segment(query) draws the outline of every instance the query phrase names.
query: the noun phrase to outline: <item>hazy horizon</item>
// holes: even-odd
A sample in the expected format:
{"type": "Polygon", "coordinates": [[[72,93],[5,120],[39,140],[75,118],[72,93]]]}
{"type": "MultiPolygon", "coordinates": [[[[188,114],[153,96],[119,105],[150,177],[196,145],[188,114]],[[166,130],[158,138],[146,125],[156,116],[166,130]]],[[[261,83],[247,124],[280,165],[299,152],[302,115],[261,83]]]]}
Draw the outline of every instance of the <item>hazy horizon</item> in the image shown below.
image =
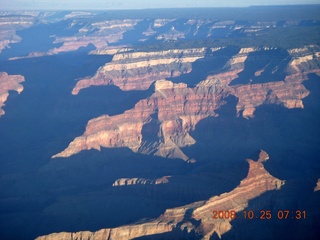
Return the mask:
{"type": "Polygon", "coordinates": [[[164,0],[155,0],[151,1],[143,0],[112,0],[108,1],[98,0],[93,0],[89,2],[85,0],[71,0],[67,1],[59,0],[13,0],[9,1],[5,0],[0,0],[0,10],[114,10],[137,9],[173,8],[191,8],[236,7],[262,6],[283,5],[296,5],[319,4],[319,0],[310,0],[306,1],[300,0],[259,0],[245,0],[240,2],[235,0],[226,1],[210,0],[178,0],[174,1],[164,0]]]}

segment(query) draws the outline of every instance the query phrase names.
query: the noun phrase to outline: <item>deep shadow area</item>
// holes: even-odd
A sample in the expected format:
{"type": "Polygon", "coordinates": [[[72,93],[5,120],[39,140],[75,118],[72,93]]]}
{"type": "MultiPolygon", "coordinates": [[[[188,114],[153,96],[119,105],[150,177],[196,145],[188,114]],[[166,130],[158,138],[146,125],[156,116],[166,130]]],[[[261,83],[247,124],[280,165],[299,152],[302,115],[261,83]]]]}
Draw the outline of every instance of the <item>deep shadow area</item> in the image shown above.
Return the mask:
{"type": "Polygon", "coordinates": [[[136,102],[150,95],[153,90],[125,92],[114,86],[100,87],[94,87],[82,90],[78,95],[74,96],[70,93],[75,84],[75,79],[94,74],[98,67],[111,60],[111,56],[95,56],[84,53],[70,53],[41,58],[25,59],[14,61],[6,61],[1,63],[0,71],[4,71],[10,74],[20,74],[25,77],[24,90],[20,95],[16,94],[10,95],[4,109],[6,113],[0,120],[1,145],[6,147],[0,150],[3,157],[1,164],[1,172],[15,171],[20,172],[32,171],[47,162],[50,157],[63,149],[77,136],[82,134],[88,121],[93,118],[98,117],[104,114],[115,115],[133,107],[136,102]],[[27,165],[25,159],[33,159],[27,165]]]}
{"type": "Polygon", "coordinates": [[[247,210],[252,210],[258,213],[262,210],[271,210],[273,214],[272,220],[250,219],[238,219],[231,222],[233,226],[232,230],[224,235],[222,239],[316,239],[319,235],[319,229],[317,225],[319,221],[320,197],[318,192],[314,193],[313,190],[320,175],[320,152],[318,148],[320,139],[320,90],[319,77],[315,75],[309,75],[310,80],[303,82],[311,94],[303,100],[305,109],[287,109],[280,106],[270,105],[263,106],[258,108],[253,119],[248,120],[241,118],[236,118],[232,109],[236,106],[231,97],[228,101],[228,105],[223,107],[219,117],[202,120],[197,126],[196,130],[192,135],[198,143],[190,148],[183,149],[185,153],[192,157],[198,157],[201,172],[217,168],[215,163],[224,161],[228,163],[242,161],[244,156],[250,154],[256,155],[256,149],[265,149],[268,153],[271,159],[264,164],[267,170],[274,176],[287,181],[281,190],[268,192],[250,202],[247,210]],[[287,220],[277,218],[278,210],[290,210],[291,214],[287,220]],[[297,210],[306,211],[308,215],[307,219],[296,219],[294,214],[297,210]],[[209,162],[210,156],[214,156],[215,161],[209,162]]]}
{"type": "Polygon", "coordinates": [[[10,48],[6,48],[1,52],[0,56],[0,60],[8,59],[14,57],[26,56],[28,54],[32,52],[47,52],[48,50],[62,46],[62,43],[55,44],[53,43],[55,39],[53,36],[60,36],[58,37],[69,36],[75,34],[82,26],[79,24],[72,24],[72,19],[68,20],[65,20],[54,23],[50,23],[46,24],[42,23],[23,30],[17,31],[17,35],[23,39],[18,43],[10,44],[10,48]]]}
{"type": "Polygon", "coordinates": [[[175,83],[184,82],[190,87],[192,87],[197,84],[201,81],[205,80],[209,74],[214,74],[223,68],[231,57],[238,53],[240,49],[236,47],[228,47],[212,52],[209,48],[204,58],[199,59],[192,63],[192,68],[191,72],[187,74],[183,74],[177,77],[167,78],[171,81],[175,83]]]}
{"type": "MultiPolygon", "coordinates": [[[[94,56],[81,52],[61,54],[52,56],[1,62],[0,70],[12,74],[25,75],[24,90],[20,95],[14,93],[9,96],[4,109],[7,113],[0,118],[0,139],[1,177],[0,186],[1,192],[0,225],[1,239],[33,239],[38,236],[52,232],[90,230],[94,231],[107,227],[114,227],[134,222],[145,217],[158,217],[165,209],[179,206],[208,198],[213,195],[226,191],[225,184],[217,184],[221,174],[214,178],[206,173],[199,178],[198,173],[188,176],[193,170],[194,166],[179,159],[167,159],[137,154],[128,149],[108,149],[85,151],[69,158],[51,159],[51,156],[63,150],[76,137],[82,134],[88,121],[103,114],[115,115],[133,107],[136,102],[151,95],[154,85],[145,91],[130,91],[124,92],[115,86],[93,87],[81,90],[78,95],[73,96],[71,92],[76,80],[88,76],[92,76],[100,66],[111,60],[111,56],[94,56]],[[132,186],[113,188],[112,183],[117,179],[124,177],[141,177],[151,179],[167,176],[173,176],[169,184],[152,186],[132,186]]],[[[149,129],[144,129],[152,134],[154,125],[149,129]]],[[[238,183],[227,181],[231,187],[238,183]]],[[[152,124],[157,124],[155,115],[152,124]]]]}
{"type": "Polygon", "coordinates": [[[248,56],[245,62],[244,70],[238,74],[239,77],[232,81],[230,85],[242,84],[255,83],[263,83],[284,80],[286,74],[285,70],[291,58],[290,54],[286,50],[278,49],[265,50],[261,50],[252,52],[248,56]]]}
{"type": "Polygon", "coordinates": [[[136,24],[132,30],[127,30],[129,31],[124,32],[123,36],[121,40],[115,43],[111,43],[110,45],[112,46],[113,45],[117,46],[118,45],[130,44],[135,44],[139,42],[139,40],[145,38],[145,37],[143,34],[148,28],[151,22],[150,20],[146,19],[144,19],[136,24]]]}

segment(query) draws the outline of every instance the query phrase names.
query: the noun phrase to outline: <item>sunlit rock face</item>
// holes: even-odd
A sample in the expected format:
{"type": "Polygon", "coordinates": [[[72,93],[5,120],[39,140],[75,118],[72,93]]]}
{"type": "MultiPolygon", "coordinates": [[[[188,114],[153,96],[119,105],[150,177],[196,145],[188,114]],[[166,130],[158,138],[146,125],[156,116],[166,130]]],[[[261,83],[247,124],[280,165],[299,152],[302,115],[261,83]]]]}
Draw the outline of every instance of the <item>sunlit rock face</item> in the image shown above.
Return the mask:
{"type": "Polygon", "coordinates": [[[16,34],[16,30],[20,30],[32,26],[35,22],[36,20],[34,16],[12,16],[10,12],[4,12],[0,13],[0,53],[1,53],[3,49],[7,48],[13,43],[17,43],[21,41],[21,37],[20,37],[16,34]]]}
{"type": "Polygon", "coordinates": [[[218,196],[214,196],[207,200],[193,203],[180,207],[168,209],[158,218],[154,220],[115,228],[103,229],[96,232],[91,232],[87,231],[74,233],[54,233],[46,236],[38,237],[37,240],[46,240],[65,239],[65,240],[78,239],[133,239],[138,237],[171,232],[183,231],[187,229],[188,234],[192,232],[202,239],[209,239],[214,233],[220,237],[232,228],[232,219],[213,219],[213,210],[226,211],[234,211],[238,213],[246,208],[250,200],[255,198],[268,191],[275,190],[279,190],[285,182],[271,175],[264,167],[263,163],[269,159],[268,155],[265,151],[261,150],[258,161],[248,159],[249,168],[247,176],[240,183],[236,188],[229,192],[224,193],[218,196]]]}
{"type": "Polygon", "coordinates": [[[9,95],[9,91],[15,91],[19,93],[19,94],[23,91],[23,87],[20,83],[24,82],[24,77],[20,75],[8,75],[8,74],[4,72],[0,72],[0,117],[5,114],[5,110],[4,112],[3,107],[5,106],[4,102],[5,103],[9,95]]]}
{"type": "Polygon", "coordinates": [[[170,176],[165,176],[160,178],[154,179],[136,178],[121,178],[116,180],[112,185],[112,186],[116,187],[120,186],[139,185],[150,185],[165,184],[169,182],[170,176]]]}
{"type": "Polygon", "coordinates": [[[200,120],[206,117],[216,115],[215,110],[219,108],[221,104],[225,103],[221,100],[226,94],[220,81],[216,79],[202,82],[193,88],[188,88],[186,84],[181,83],[175,84],[170,81],[164,80],[157,81],[155,85],[155,93],[148,98],[144,100],[139,101],[133,109],[127,111],[120,115],[112,116],[105,115],[90,121],[87,126],[85,134],[77,138],[71,143],[67,149],[52,157],[67,157],[86,149],[100,149],[100,147],[129,147],[133,152],[152,153],[156,155],[174,158],[180,158],[188,161],[188,157],[181,151],[180,147],[187,146],[192,144],[196,141],[188,134],[200,120]],[[156,141],[148,139],[150,135],[156,136],[156,141]]]}
{"type": "Polygon", "coordinates": [[[121,89],[126,91],[131,90],[144,90],[149,88],[151,84],[157,80],[178,76],[188,73],[192,70],[192,63],[199,59],[204,57],[206,52],[206,48],[201,48],[197,49],[190,49],[172,50],[156,52],[145,52],[119,53],[114,56],[112,61],[99,69],[95,75],[91,78],[83,79],[78,81],[71,94],[78,94],[80,90],[91,86],[112,85],[116,85],[121,89]]]}
{"type": "Polygon", "coordinates": [[[320,190],[320,180],[319,178],[314,189],[315,192],[320,190]]]}

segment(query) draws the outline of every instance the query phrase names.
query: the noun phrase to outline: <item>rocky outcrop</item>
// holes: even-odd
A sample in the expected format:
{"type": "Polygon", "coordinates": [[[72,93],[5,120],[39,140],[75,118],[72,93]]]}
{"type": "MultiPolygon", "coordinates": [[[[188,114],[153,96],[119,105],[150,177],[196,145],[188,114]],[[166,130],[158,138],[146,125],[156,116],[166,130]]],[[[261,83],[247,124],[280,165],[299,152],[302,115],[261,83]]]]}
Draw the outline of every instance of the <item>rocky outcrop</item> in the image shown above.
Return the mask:
{"type": "MultiPolygon", "coordinates": [[[[56,36],[54,43],[62,43],[62,46],[49,50],[49,54],[57,54],[63,52],[75,51],[82,47],[86,47],[90,44],[94,45],[98,51],[101,50],[107,49],[110,43],[115,43],[119,41],[123,38],[123,34],[128,30],[132,30],[137,23],[142,20],[136,19],[125,19],[123,20],[109,20],[101,22],[94,22],[85,26],[81,28],[75,36],[64,37],[60,37],[56,36]]],[[[77,20],[73,23],[76,24],[77,20]]]]}
{"type": "Polygon", "coordinates": [[[135,178],[124,178],[118,179],[111,185],[114,186],[119,186],[136,185],[144,185],[149,184],[153,185],[162,184],[168,183],[169,181],[170,176],[166,176],[156,179],[135,178]]]}
{"type": "MultiPolygon", "coordinates": [[[[309,95],[309,92],[302,83],[309,73],[320,73],[320,69],[316,68],[320,58],[316,57],[306,66],[301,66],[296,62],[294,67],[302,72],[289,74],[282,80],[263,83],[254,83],[230,85],[244,69],[246,60],[249,54],[256,51],[268,51],[269,49],[244,48],[229,60],[222,73],[208,76],[206,80],[202,81],[193,88],[189,88],[185,83],[176,84],[166,80],[158,80],[155,84],[155,93],[147,99],[139,101],[134,108],[116,116],[105,115],[89,121],[85,132],[82,136],[75,138],[65,150],[52,157],[68,157],[83,150],[119,147],[127,147],[136,152],[172,158],[179,158],[187,161],[191,161],[180,148],[192,145],[196,142],[189,134],[201,119],[218,116],[214,111],[218,109],[225,103],[223,99],[230,95],[235,96],[238,100],[236,107],[237,113],[245,118],[252,118],[257,107],[266,104],[278,104],[290,109],[304,107],[302,99],[309,95]]],[[[121,53],[115,55],[112,62],[101,68],[93,78],[79,81],[73,91],[75,95],[80,89],[93,85],[101,85],[114,84],[123,89],[146,89],[156,78],[182,74],[181,68],[175,73],[171,73],[178,63],[190,71],[192,61],[202,56],[206,49],[190,49],[186,50],[172,50],[160,52],[143,52],[121,53]],[[147,70],[153,67],[157,70],[147,70]]],[[[294,65],[290,61],[288,68],[294,65]]],[[[315,52],[314,56],[318,56],[315,52]]]]}
{"type": "Polygon", "coordinates": [[[119,240],[124,239],[130,239],[157,234],[168,233],[175,231],[181,232],[187,230],[188,233],[193,232],[203,239],[209,239],[214,233],[221,237],[225,233],[229,231],[232,227],[231,223],[233,219],[227,218],[217,219],[213,219],[213,211],[235,211],[241,216],[240,212],[248,206],[248,202],[266,192],[272,190],[280,189],[285,182],[274,177],[267,172],[263,166],[263,162],[269,159],[268,153],[261,151],[258,162],[248,158],[249,170],[246,178],[242,180],[236,188],[229,192],[213,197],[206,201],[197,202],[184,206],[166,210],[159,218],[149,221],[145,221],[135,224],[115,228],[103,229],[96,232],[89,232],[89,231],[73,233],[55,233],[45,236],[38,237],[37,240],[49,240],[62,239],[66,240],[83,239],[115,239],[119,240]]]}
{"type": "Polygon", "coordinates": [[[302,99],[309,95],[309,91],[301,84],[302,78],[299,82],[299,75],[297,78],[293,78],[290,76],[283,81],[260,84],[239,85],[230,88],[230,93],[238,98],[238,103],[236,107],[239,114],[241,113],[244,118],[254,117],[255,108],[264,104],[277,104],[282,105],[289,109],[294,108],[304,108],[303,104],[302,99]]]}
{"type": "Polygon", "coordinates": [[[24,77],[20,75],[8,75],[8,74],[4,72],[0,72],[0,117],[5,114],[4,110],[1,108],[6,105],[4,104],[7,99],[9,95],[9,91],[15,91],[19,93],[20,94],[23,90],[23,86],[19,83],[24,82],[24,77]]]}
{"type": "MultiPolygon", "coordinates": [[[[176,158],[180,158],[184,160],[190,160],[179,148],[194,144],[195,140],[188,134],[201,119],[211,116],[216,116],[215,110],[219,109],[224,104],[223,99],[229,95],[233,95],[238,98],[237,111],[247,118],[252,117],[256,107],[267,103],[282,104],[288,108],[303,108],[302,99],[309,94],[308,90],[300,83],[304,80],[301,76],[289,76],[283,81],[260,84],[235,85],[229,86],[229,84],[237,75],[241,70],[241,61],[232,61],[231,67],[237,69],[223,73],[208,77],[208,79],[199,83],[195,88],[188,88],[186,84],[174,84],[170,81],[162,80],[157,81],[155,85],[155,93],[150,97],[137,103],[134,109],[127,111],[123,114],[111,117],[107,115],[89,121],[85,132],[82,136],[78,137],[63,151],[52,157],[67,157],[84,150],[93,148],[100,150],[100,147],[129,147],[132,151],[147,154],[153,154],[165,157],[176,158]],[[147,135],[153,135],[157,140],[149,141],[147,135]]],[[[120,54],[118,60],[122,59],[120,54]]]]}
{"type": "Polygon", "coordinates": [[[316,185],[314,189],[314,193],[315,192],[320,190],[320,178],[319,178],[316,185]]]}
{"type": "MultiPolygon", "coordinates": [[[[304,108],[302,99],[308,96],[309,92],[302,83],[304,80],[308,79],[308,74],[313,73],[320,74],[320,61],[319,46],[308,46],[301,49],[294,49],[288,51],[293,58],[289,63],[287,67],[287,76],[281,81],[277,81],[262,83],[257,83],[243,84],[228,86],[228,92],[238,98],[238,103],[236,107],[238,114],[242,114],[243,117],[248,118],[253,118],[256,107],[266,104],[277,104],[282,105],[289,109],[294,108],[304,108]]],[[[230,71],[210,77],[219,79],[227,85],[229,85],[244,69],[244,65],[248,57],[248,54],[258,51],[266,51],[271,50],[268,48],[244,48],[239,51],[239,53],[230,59],[227,65],[230,71]]],[[[259,76],[265,69],[262,69],[255,72],[255,76],[259,76]]]]}
{"type": "Polygon", "coordinates": [[[189,73],[192,69],[192,63],[200,58],[203,58],[206,52],[206,48],[201,48],[197,49],[191,49],[171,50],[156,52],[132,52],[116,54],[113,58],[112,62],[108,63],[104,66],[98,69],[97,73],[91,78],[86,78],[78,81],[71,94],[77,94],[82,89],[92,86],[111,85],[115,85],[124,90],[144,90],[149,88],[151,84],[157,80],[178,76],[182,74],[189,73]]]}
{"type": "Polygon", "coordinates": [[[12,15],[9,13],[3,12],[1,13],[0,14],[0,54],[3,49],[8,48],[9,48],[9,45],[13,43],[17,43],[21,41],[21,39],[16,33],[17,30],[19,30],[30,27],[31,26],[35,23],[36,19],[34,16],[30,16],[22,15],[23,16],[16,15],[12,15]]]}
{"type": "Polygon", "coordinates": [[[216,116],[215,110],[219,108],[225,102],[221,100],[228,94],[224,90],[225,88],[219,79],[211,79],[202,82],[193,88],[188,88],[186,84],[181,83],[175,84],[170,81],[162,80],[157,81],[155,85],[155,93],[148,98],[138,102],[133,109],[127,111],[122,114],[114,116],[103,115],[103,116],[90,120],[83,135],[74,139],[66,149],[53,157],[67,157],[86,149],[96,149],[100,150],[100,147],[129,147],[132,151],[174,158],[189,159],[179,148],[193,144],[196,142],[189,134],[189,133],[201,119],[211,116],[216,116]]]}
{"type": "Polygon", "coordinates": [[[306,46],[302,48],[297,48],[288,50],[289,53],[292,57],[292,59],[288,66],[287,71],[289,73],[292,75],[306,72],[310,73],[311,72],[318,72],[314,70],[320,70],[320,51],[319,46],[315,45],[309,45],[311,46],[306,46]]]}

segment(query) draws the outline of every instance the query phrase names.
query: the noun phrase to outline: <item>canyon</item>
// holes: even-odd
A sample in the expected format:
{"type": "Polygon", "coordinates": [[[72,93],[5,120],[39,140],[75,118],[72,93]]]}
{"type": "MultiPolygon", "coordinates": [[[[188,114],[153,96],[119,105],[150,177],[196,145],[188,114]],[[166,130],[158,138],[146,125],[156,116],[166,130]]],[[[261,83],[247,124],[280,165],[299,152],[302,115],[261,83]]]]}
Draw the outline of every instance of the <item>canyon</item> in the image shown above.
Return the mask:
{"type": "Polygon", "coordinates": [[[19,84],[25,81],[24,77],[20,75],[9,75],[5,72],[0,72],[0,117],[5,114],[5,110],[4,112],[3,107],[5,106],[4,102],[5,103],[10,93],[8,92],[11,91],[16,91],[19,95],[23,90],[23,85],[19,84]]]}
{"type": "Polygon", "coordinates": [[[77,95],[81,89],[93,86],[114,85],[118,86],[121,90],[127,91],[132,90],[145,90],[149,88],[151,84],[157,80],[178,76],[188,73],[192,70],[192,63],[199,59],[204,57],[206,50],[205,48],[201,48],[197,49],[176,49],[158,52],[137,52],[119,53],[114,55],[112,62],[108,63],[104,66],[98,69],[96,75],[92,78],[82,79],[77,82],[71,94],[77,95]]]}
{"type": "MultiPolygon", "coordinates": [[[[173,50],[161,52],[153,52],[125,53],[117,54],[113,57],[113,61],[98,69],[97,74],[92,78],[78,81],[72,93],[77,94],[80,89],[94,85],[103,85],[114,84],[125,90],[147,89],[155,81],[153,94],[146,99],[139,101],[132,110],[126,110],[123,114],[112,116],[104,115],[89,121],[83,135],[75,138],[65,150],[53,156],[53,158],[71,156],[85,150],[93,149],[127,147],[136,152],[171,158],[178,158],[193,163],[197,159],[191,159],[180,149],[194,144],[195,140],[189,134],[202,119],[210,117],[218,117],[216,110],[220,109],[225,103],[225,99],[229,96],[235,96],[238,100],[236,107],[238,115],[248,119],[254,117],[255,108],[265,104],[277,104],[289,109],[304,107],[302,99],[308,96],[309,92],[302,83],[308,79],[308,74],[313,73],[319,74],[319,46],[309,46],[304,48],[291,50],[292,58],[285,68],[286,74],[283,79],[261,83],[250,82],[246,84],[231,84],[244,70],[251,53],[258,53],[267,54],[270,49],[243,48],[227,62],[222,73],[208,75],[206,79],[201,81],[194,87],[190,87],[185,83],[174,83],[163,78],[182,75],[192,71],[191,63],[204,56],[205,49],[173,50]],[[173,69],[177,69],[177,63],[184,71],[177,70],[172,74],[173,69]]],[[[258,69],[253,73],[257,78],[266,70],[258,69]]],[[[271,71],[276,71],[277,66],[271,71]]]]}
{"type": "Polygon", "coordinates": [[[229,192],[224,193],[218,196],[214,196],[207,200],[193,203],[183,206],[171,209],[167,209],[160,217],[154,220],[113,228],[102,229],[96,232],[82,231],[84,232],[69,233],[65,232],[59,233],[55,233],[45,236],[38,237],[37,240],[48,240],[63,239],[67,240],[84,239],[118,239],[116,240],[134,239],[143,236],[150,236],[158,234],[168,233],[172,232],[171,237],[185,237],[192,233],[202,239],[210,239],[215,233],[220,237],[232,228],[231,222],[234,220],[229,218],[213,219],[213,211],[234,211],[239,214],[247,207],[250,200],[258,197],[265,192],[273,190],[279,190],[286,182],[271,175],[264,167],[264,162],[268,160],[269,156],[265,151],[261,150],[257,161],[249,159],[247,160],[249,167],[248,174],[240,183],[236,188],[229,192]],[[184,230],[188,235],[183,235],[184,230]]]}
{"type": "Polygon", "coordinates": [[[299,6],[254,7],[231,9],[156,9],[124,11],[16,11],[0,10],[0,233],[0,239],[14,240],[45,239],[245,239],[316,239],[320,234],[317,224],[320,220],[319,139],[319,101],[320,52],[318,31],[320,26],[319,5],[299,6]],[[279,221],[276,217],[278,209],[307,211],[307,219],[279,221]],[[262,211],[271,210],[273,219],[244,219],[244,214],[253,211],[256,215],[262,211]],[[214,211],[236,214],[237,218],[214,218],[214,211]]]}

